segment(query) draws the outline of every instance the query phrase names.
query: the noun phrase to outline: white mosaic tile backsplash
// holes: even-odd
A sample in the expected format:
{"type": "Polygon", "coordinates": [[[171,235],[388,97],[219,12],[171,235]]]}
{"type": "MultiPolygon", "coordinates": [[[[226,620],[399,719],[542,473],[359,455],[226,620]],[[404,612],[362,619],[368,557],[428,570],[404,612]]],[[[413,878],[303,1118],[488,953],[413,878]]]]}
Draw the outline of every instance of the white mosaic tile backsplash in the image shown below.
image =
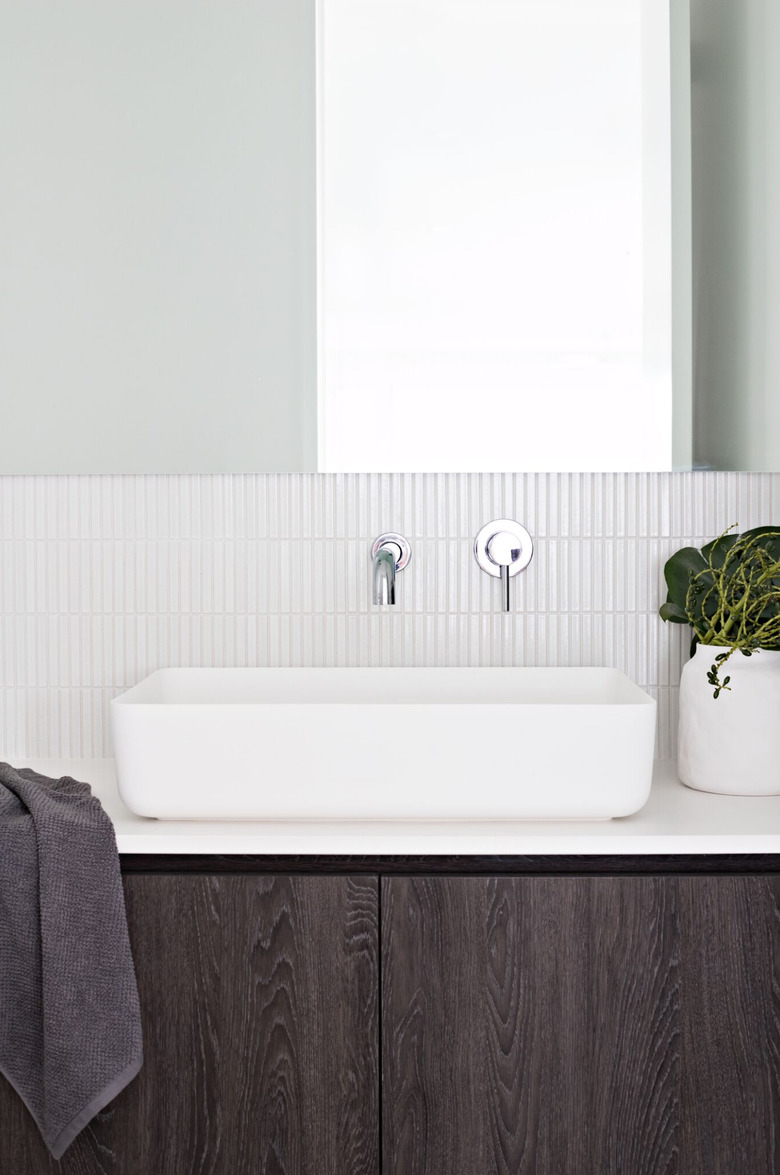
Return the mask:
{"type": "Polygon", "coordinates": [[[468,474],[47,477],[0,477],[0,758],[109,756],[108,700],[160,666],[610,665],[622,669],[659,700],[658,754],[675,754],[678,675],[687,649],[687,629],[662,624],[655,611],[664,594],[661,568],[669,552],[686,543],[701,544],[733,523],[746,527],[780,520],[780,474],[468,474]],[[503,515],[525,523],[537,542],[534,560],[525,574],[514,581],[516,612],[501,614],[498,583],[478,570],[472,554],[473,537],[483,523],[503,515]],[[398,606],[381,611],[370,604],[369,541],[383,530],[399,530],[413,542],[413,561],[398,579],[398,606]]]}

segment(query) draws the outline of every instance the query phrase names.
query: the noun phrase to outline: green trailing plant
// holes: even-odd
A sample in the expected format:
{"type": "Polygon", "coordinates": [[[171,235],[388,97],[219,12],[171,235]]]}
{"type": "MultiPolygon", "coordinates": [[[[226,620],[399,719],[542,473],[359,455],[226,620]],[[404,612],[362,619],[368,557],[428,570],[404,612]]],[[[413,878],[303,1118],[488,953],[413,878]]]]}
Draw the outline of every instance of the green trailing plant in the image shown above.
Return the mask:
{"type": "Polygon", "coordinates": [[[780,650],[780,531],[772,527],[760,527],[735,535],[732,527],[702,548],[687,547],[676,552],[666,563],[664,573],[668,591],[667,599],[659,611],[664,621],[690,625],[693,629],[691,655],[698,644],[718,647],[725,650],[716,654],[707,675],[716,699],[723,690],[731,690],[729,675],[720,676],[730,657],[737,652],[749,657],[759,650],[780,650]]]}

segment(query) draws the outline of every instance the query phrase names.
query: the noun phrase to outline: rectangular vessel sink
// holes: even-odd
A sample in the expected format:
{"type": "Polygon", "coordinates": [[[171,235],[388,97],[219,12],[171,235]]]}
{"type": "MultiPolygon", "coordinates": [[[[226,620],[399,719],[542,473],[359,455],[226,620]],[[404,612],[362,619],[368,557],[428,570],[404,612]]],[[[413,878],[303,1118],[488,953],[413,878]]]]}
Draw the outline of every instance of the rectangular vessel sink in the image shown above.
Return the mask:
{"type": "Polygon", "coordinates": [[[269,669],[168,669],[157,671],[111,703],[119,791],[124,802],[136,814],[164,819],[432,820],[607,819],[636,812],[647,801],[651,784],[656,702],[616,669],[593,668],[269,669]]]}

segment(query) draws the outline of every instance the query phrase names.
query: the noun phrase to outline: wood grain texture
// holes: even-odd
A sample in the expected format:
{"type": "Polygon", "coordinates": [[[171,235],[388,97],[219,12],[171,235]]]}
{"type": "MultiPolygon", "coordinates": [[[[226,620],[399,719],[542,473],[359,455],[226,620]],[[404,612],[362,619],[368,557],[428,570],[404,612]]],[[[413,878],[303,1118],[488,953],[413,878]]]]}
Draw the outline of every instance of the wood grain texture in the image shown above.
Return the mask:
{"type": "Polygon", "coordinates": [[[378,927],[377,879],[372,877],[134,876],[125,881],[128,918],[144,1019],[145,1063],[140,1075],[75,1142],[58,1165],[49,1158],[25,1110],[6,1083],[0,1079],[0,1174],[9,1175],[275,1175],[378,1175],[378,927]]]}
{"type": "MultiPolygon", "coordinates": [[[[780,879],[776,876],[477,876],[387,877],[382,880],[383,1171],[388,1175],[773,1175],[780,1172],[780,879]]],[[[242,875],[231,869],[225,874],[134,875],[126,879],[128,913],[145,1021],[146,1063],[140,1077],[84,1131],[60,1165],[50,1161],[21,1102],[0,1077],[0,1175],[245,1175],[361,1175],[379,1172],[377,1099],[378,899],[376,877],[242,875]]]]}
{"type": "Polygon", "coordinates": [[[698,1156],[699,1165],[691,1168],[697,1175],[732,1175],[743,1172],[753,1175],[776,1175],[780,1170],[780,884],[776,878],[711,878],[704,887],[682,878],[679,883],[682,932],[682,987],[689,1014],[683,1018],[681,1044],[684,1105],[692,1110],[683,1117],[682,1153],[698,1156]]]}
{"type": "Polygon", "coordinates": [[[492,878],[394,877],[382,881],[382,955],[384,1175],[727,1175],[761,1175],[780,1172],[780,886],[775,878],[492,878]]]}

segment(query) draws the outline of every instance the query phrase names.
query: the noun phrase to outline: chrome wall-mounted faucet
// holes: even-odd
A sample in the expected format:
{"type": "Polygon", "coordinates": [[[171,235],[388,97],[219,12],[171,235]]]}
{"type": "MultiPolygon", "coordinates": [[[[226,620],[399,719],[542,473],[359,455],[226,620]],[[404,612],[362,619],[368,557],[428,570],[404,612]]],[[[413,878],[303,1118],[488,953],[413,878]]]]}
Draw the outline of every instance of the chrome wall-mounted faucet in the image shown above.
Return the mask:
{"type": "Polygon", "coordinates": [[[480,530],[475,539],[474,546],[475,559],[482,570],[493,576],[501,578],[502,598],[502,611],[511,612],[510,585],[510,578],[518,574],[527,567],[533,557],[533,542],[527,529],[513,520],[505,519],[498,519],[489,523],[480,530]]]}
{"type": "Polygon", "coordinates": [[[409,542],[402,536],[396,533],[390,532],[381,535],[373,542],[371,548],[373,603],[377,605],[395,605],[395,586],[396,574],[405,568],[411,559],[411,548],[409,542]]]}

